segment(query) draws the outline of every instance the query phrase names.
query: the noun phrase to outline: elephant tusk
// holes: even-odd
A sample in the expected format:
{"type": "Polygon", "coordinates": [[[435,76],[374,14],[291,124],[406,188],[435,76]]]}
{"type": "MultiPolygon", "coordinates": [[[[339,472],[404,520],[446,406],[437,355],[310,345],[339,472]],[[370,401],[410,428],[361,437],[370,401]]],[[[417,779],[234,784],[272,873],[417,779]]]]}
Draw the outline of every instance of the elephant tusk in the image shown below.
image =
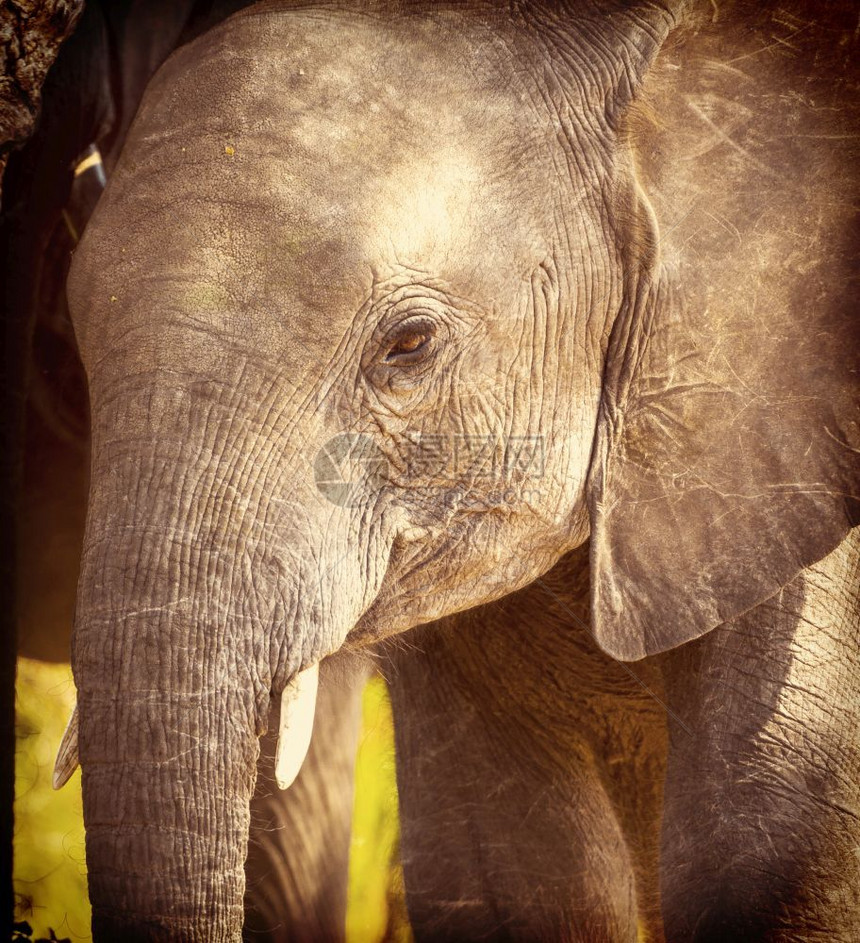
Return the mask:
{"type": "Polygon", "coordinates": [[[75,706],[65,729],[58,752],[53,772],[52,785],[55,790],[62,788],[70,778],[79,764],[78,741],[78,735],[79,727],[77,706],[75,706]]]}
{"type": "Polygon", "coordinates": [[[294,782],[300,771],[311,741],[319,677],[319,665],[317,664],[298,673],[283,690],[281,697],[280,724],[275,763],[275,778],[280,789],[287,789],[294,782]]]}

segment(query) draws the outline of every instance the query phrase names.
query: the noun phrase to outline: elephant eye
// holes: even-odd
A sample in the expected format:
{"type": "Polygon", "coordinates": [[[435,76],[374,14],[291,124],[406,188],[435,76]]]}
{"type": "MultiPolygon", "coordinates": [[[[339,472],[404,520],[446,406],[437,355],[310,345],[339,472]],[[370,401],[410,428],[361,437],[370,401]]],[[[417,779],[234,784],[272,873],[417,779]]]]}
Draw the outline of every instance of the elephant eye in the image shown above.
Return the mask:
{"type": "Polygon", "coordinates": [[[423,331],[410,331],[396,339],[389,349],[385,359],[389,362],[399,360],[402,356],[414,354],[419,352],[430,342],[430,334],[423,331]]]}
{"type": "Polygon", "coordinates": [[[399,366],[403,366],[419,362],[425,359],[432,351],[435,332],[433,325],[422,319],[420,323],[403,323],[386,339],[384,361],[388,364],[399,366]]]}

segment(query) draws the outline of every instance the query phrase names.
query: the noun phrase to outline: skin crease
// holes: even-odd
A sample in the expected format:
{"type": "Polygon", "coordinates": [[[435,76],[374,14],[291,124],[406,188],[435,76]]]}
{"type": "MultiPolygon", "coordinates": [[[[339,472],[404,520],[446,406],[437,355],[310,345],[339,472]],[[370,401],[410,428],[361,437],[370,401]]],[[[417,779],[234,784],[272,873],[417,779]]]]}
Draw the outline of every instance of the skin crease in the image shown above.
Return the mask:
{"type": "MultiPolygon", "coordinates": [[[[742,859],[747,811],[782,793],[767,753],[778,719],[728,757],[708,731],[730,730],[750,711],[747,697],[726,703],[675,666],[699,651],[709,678],[745,671],[732,646],[714,640],[763,636],[804,687],[857,695],[857,671],[830,687],[803,626],[820,623],[850,653],[858,602],[843,590],[855,572],[844,507],[855,486],[845,470],[850,429],[842,387],[845,343],[801,340],[845,337],[839,294],[844,253],[814,256],[814,234],[845,226],[839,205],[810,227],[809,269],[787,264],[774,273],[773,307],[748,318],[762,274],[748,259],[783,259],[797,187],[823,206],[846,159],[835,143],[813,178],[775,146],[768,225],[748,207],[769,144],[753,81],[736,101],[730,140],[692,151],[669,104],[669,131],[646,110],[658,102],[692,102],[711,124],[720,83],[702,67],[702,90],[672,69],[685,44],[671,36],[651,75],[647,67],[671,27],[671,16],[648,5],[638,12],[560,21],[553,10],[530,6],[504,17],[464,8],[384,18],[322,9],[242,15],[176,55],[154,81],[74,264],[68,292],[93,408],[93,471],[74,646],[94,927],[97,936],[234,939],[241,925],[241,877],[258,740],[272,701],[292,674],[331,653],[441,618],[387,657],[395,707],[410,915],[424,938],[635,938],[638,919],[669,939],[764,938],[847,938],[856,920],[856,864],[843,854],[855,842],[856,756],[814,705],[771,690],[772,713],[807,724],[805,796],[822,782],[832,840],[811,845],[799,870],[784,816],[757,822],[755,849],[742,859]],[[437,476],[411,466],[420,433],[508,442],[541,435],[546,450],[542,474],[514,470],[505,501],[489,500],[483,468],[437,476]],[[333,502],[314,481],[315,456],[344,429],[368,437],[380,461],[359,464],[355,500],[333,502]],[[752,767],[766,770],[724,821],[720,789],[752,767]],[[585,613],[589,593],[593,636],[559,641],[564,614],[585,613]],[[657,906],[657,824],[666,766],[661,920],[657,906]],[[785,374],[808,384],[809,364],[827,355],[810,393],[779,388],[785,374]],[[780,909],[767,908],[761,860],[779,883],[780,909]],[[648,691],[605,653],[651,659],[636,669],[648,691]],[[727,836],[716,863],[706,851],[716,827],[727,836]],[[812,308],[802,300],[800,276],[821,289],[812,308]],[[822,561],[812,610],[809,565],[822,561]],[[487,794],[486,781],[509,762],[511,771],[487,794]],[[632,112],[629,97],[645,74],[645,88],[632,112]],[[727,224],[702,229],[705,209],[727,224]],[[549,672],[556,692],[541,698],[549,672]]],[[[726,61],[722,22],[702,16],[689,27],[703,52],[726,61]]],[[[807,81],[803,56],[787,65],[747,63],[750,77],[807,81]]],[[[795,104],[822,140],[839,141],[840,121],[795,104]]],[[[740,6],[726,22],[744,25],[740,6]]]]}

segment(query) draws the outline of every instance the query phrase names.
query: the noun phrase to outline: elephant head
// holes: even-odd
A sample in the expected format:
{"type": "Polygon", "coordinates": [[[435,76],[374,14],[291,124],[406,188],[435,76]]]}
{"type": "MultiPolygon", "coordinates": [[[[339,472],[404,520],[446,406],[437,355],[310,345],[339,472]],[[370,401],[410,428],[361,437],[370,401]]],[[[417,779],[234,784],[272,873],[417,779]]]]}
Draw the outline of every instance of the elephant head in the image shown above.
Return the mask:
{"type": "Polygon", "coordinates": [[[592,533],[595,634],[609,652],[628,659],[655,652],[701,634],[762,598],[837,543],[846,528],[844,430],[832,422],[825,437],[808,417],[832,402],[769,398],[777,355],[798,358],[789,336],[741,365],[715,356],[738,345],[731,309],[716,321],[679,303],[652,209],[637,179],[627,113],[674,18],[658,4],[580,12],[528,6],[510,12],[414,7],[382,19],[367,10],[300,9],[268,4],[239,15],[174,55],[150,86],[116,170],[74,260],[68,292],[92,403],[92,481],[74,641],[90,884],[96,935],[233,939],[241,927],[243,867],[258,739],[272,698],[285,693],[280,768],[286,782],[300,763],[285,740],[307,745],[316,666],[325,656],[499,597],[534,580],[592,533]],[[774,410],[816,432],[813,452],[773,427],[774,410]]]}

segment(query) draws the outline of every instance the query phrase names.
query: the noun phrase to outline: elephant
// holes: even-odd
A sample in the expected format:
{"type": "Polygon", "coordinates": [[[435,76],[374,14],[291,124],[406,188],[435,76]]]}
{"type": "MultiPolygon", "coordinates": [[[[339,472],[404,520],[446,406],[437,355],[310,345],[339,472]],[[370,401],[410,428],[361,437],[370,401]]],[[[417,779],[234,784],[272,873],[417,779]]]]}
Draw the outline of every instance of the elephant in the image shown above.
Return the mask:
{"type": "Polygon", "coordinates": [[[274,2],[247,7],[175,52],[149,84],[116,166],[73,259],[66,292],[91,399],[90,487],[72,646],[79,705],[59,754],[59,775],[81,762],[94,937],[101,939],[235,940],[242,934],[244,873],[260,738],[268,730],[279,786],[297,778],[311,735],[320,664],[375,659],[392,690],[407,906],[418,939],[719,940],[853,940],[860,925],[857,726],[860,701],[856,357],[851,291],[856,89],[853,11],[841,5],[585,0],[510,3],[274,2]]]}

